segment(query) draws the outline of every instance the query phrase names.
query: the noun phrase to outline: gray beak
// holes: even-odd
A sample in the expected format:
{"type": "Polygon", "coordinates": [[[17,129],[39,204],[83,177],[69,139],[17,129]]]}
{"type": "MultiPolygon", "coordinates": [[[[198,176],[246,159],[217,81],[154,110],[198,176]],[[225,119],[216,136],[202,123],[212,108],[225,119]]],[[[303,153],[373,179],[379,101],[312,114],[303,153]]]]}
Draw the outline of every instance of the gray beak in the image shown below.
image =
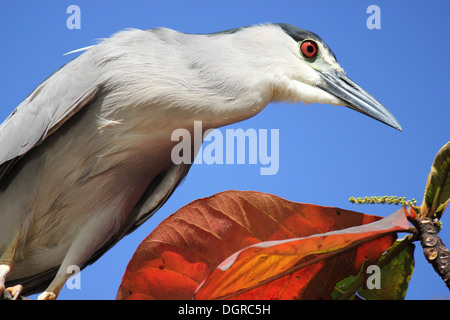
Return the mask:
{"type": "Polygon", "coordinates": [[[333,70],[323,72],[318,71],[321,76],[325,80],[325,84],[319,83],[317,86],[323,90],[343,100],[349,108],[353,109],[375,119],[400,131],[402,130],[401,126],[392,114],[372,96],[347,77],[344,73],[333,70]]]}

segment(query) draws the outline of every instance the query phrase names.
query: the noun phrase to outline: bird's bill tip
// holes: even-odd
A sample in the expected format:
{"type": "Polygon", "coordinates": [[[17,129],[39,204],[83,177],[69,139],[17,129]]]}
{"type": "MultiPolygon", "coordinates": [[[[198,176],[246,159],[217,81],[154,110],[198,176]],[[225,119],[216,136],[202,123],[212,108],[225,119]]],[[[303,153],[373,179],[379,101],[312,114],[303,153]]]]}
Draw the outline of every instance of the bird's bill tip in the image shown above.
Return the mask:
{"type": "Polygon", "coordinates": [[[352,109],[364,114],[400,131],[402,131],[402,127],[393,115],[379,102],[367,92],[351,80],[342,72],[334,71],[335,70],[327,72],[319,72],[325,83],[318,84],[318,87],[344,101],[346,106],[352,109]]]}

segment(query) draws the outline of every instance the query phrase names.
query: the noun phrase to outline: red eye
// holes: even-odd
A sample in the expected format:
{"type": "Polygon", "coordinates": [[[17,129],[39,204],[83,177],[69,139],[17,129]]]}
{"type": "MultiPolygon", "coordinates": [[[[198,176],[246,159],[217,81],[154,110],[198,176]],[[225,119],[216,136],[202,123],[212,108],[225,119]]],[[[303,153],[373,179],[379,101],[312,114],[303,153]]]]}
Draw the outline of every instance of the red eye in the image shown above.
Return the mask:
{"type": "Polygon", "coordinates": [[[306,40],[301,43],[300,48],[303,55],[309,58],[316,56],[318,49],[317,45],[314,41],[310,40],[306,40]]]}

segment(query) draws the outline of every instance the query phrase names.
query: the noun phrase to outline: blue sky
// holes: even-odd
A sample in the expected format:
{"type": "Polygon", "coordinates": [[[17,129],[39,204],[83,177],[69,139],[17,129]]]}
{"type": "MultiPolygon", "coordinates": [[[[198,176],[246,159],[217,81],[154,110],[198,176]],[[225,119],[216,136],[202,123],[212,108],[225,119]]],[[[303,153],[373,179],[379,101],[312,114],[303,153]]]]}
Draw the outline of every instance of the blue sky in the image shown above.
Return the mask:
{"type": "MultiPolygon", "coordinates": [[[[263,191],[294,201],[336,207],[385,216],[397,210],[397,206],[377,205],[356,206],[348,201],[349,196],[394,195],[422,200],[425,183],[434,155],[450,138],[448,93],[449,57],[448,16],[450,1],[289,1],[285,0],[257,1],[76,1],[22,1],[2,0],[0,4],[0,28],[2,43],[0,49],[0,119],[5,119],[22,100],[53,71],[74,58],[77,54],[62,56],[66,52],[93,44],[95,39],[107,37],[121,29],[167,27],[189,33],[206,33],[265,22],[281,22],[290,23],[319,34],[334,52],[348,76],[383,103],[396,117],[404,129],[400,132],[347,108],[314,104],[271,104],[257,116],[227,128],[279,129],[279,172],[274,175],[260,175],[260,164],[254,165],[194,165],[185,181],[162,208],[138,230],[125,238],[93,265],[82,271],[80,290],[63,289],[59,299],[114,299],[127,264],[136,248],[158,223],[184,205],[196,199],[229,189],[263,191]],[[377,4],[381,10],[381,29],[369,30],[366,25],[368,5],[377,4]],[[67,7],[74,4],[81,8],[81,30],[66,28],[67,7]]],[[[447,288],[424,258],[420,246],[416,248],[416,265],[406,299],[423,299],[450,298],[447,288]]],[[[448,211],[441,235],[445,243],[450,244],[448,211]]]]}

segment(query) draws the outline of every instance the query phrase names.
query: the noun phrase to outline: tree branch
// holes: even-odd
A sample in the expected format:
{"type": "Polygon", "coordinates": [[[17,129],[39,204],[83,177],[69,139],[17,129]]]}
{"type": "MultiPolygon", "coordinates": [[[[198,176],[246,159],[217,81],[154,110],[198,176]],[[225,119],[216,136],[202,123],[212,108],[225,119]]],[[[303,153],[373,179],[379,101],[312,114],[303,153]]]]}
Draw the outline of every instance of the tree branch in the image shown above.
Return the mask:
{"type": "Polygon", "coordinates": [[[432,219],[427,217],[421,218],[416,218],[411,221],[417,229],[425,257],[429,263],[433,266],[434,269],[444,281],[447,287],[450,289],[450,253],[440,237],[436,234],[438,233],[436,223],[432,219]]]}

